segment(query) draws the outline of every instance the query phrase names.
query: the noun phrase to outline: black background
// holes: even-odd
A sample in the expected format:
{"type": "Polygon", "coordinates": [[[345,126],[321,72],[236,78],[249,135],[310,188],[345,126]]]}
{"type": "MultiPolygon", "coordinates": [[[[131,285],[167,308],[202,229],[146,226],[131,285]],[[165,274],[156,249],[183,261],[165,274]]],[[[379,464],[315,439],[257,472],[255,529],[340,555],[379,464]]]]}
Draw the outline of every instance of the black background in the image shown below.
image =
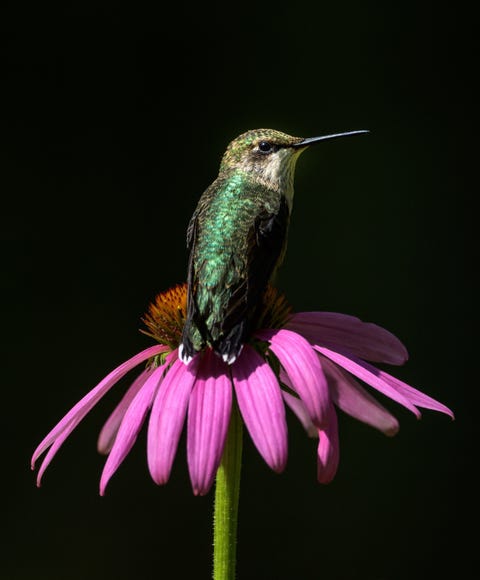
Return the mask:
{"type": "Polygon", "coordinates": [[[241,492],[238,579],[359,579],[380,580],[437,578],[440,573],[471,576],[473,539],[464,524],[472,517],[473,414],[476,385],[472,379],[473,295],[469,249],[473,242],[474,220],[466,199],[473,190],[466,177],[473,140],[470,127],[471,25],[458,4],[350,2],[298,2],[174,5],[61,3],[12,4],[4,20],[2,167],[2,308],[4,347],[2,509],[6,551],[0,569],[6,580],[208,578],[210,574],[212,494],[194,499],[189,486],[183,439],[169,484],[159,489],[148,476],[143,435],[101,499],[96,488],[104,459],[95,452],[96,434],[128,383],[123,383],[103,400],[72,435],[47,471],[42,489],[37,490],[27,464],[34,447],[63,414],[111,369],[152,342],[138,332],[141,316],[156,293],[186,279],[185,229],[198,197],[215,176],[223,150],[232,138],[250,128],[271,127],[304,137],[367,127],[372,134],[324,144],[304,154],[297,166],[295,205],[287,257],[279,283],[296,310],[330,310],[353,314],[387,327],[408,345],[411,360],[394,374],[452,407],[457,421],[426,411],[421,422],[393,403],[386,403],[401,421],[400,433],[392,440],[345,416],[340,416],[341,462],[337,478],[328,487],[316,484],[315,445],[291,419],[289,463],[283,476],[270,472],[246,437],[241,492]]]}

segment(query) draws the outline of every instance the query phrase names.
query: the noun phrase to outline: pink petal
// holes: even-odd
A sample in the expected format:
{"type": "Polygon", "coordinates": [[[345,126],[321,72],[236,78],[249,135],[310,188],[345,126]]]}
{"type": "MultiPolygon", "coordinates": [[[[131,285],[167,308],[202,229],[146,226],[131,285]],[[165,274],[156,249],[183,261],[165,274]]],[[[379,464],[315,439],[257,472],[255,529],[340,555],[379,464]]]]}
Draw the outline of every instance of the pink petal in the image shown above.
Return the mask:
{"type": "Polygon", "coordinates": [[[142,372],[132,384],[127,391],[104,425],[99,435],[97,443],[97,449],[99,453],[107,455],[111,450],[121,423],[126,412],[131,403],[144,384],[147,379],[155,369],[151,367],[142,372]]]}
{"type": "Polygon", "coordinates": [[[269,341],[271,351],[276,355],[287,374],[294,389],[298,394],[305,405],[312,421],[316,426],[321,427],[325,422],[330,401],[327,382],[318,358],[313,351],[312,347],[301,335],[288,330],[275,330],[261,331],[256,334],[260,339],[269,341]]]}
{"type": "Polygon", "coordinates": [[[125,412],[111,451],[108,457],[103,470],[100,482],[100,495],[104,495],[108,482],[125,458],[133,446],[137,438],[139,432],[145,420],[147,413],[151,406],[158,387],[162,380],[165,369],[169,363],[166,363],[155,369],[144,381],[141,388],[136,394],[125,412]]]}
{"type": "Polygon", "coordinates": [[[173,463],[184,422],[188,403],[195,380],[201,355],[197,355],[187,366],[178,358],[167,372],[153,404],[148,427],[147,446],[147,456],[150,473],[155,482],[160,485],[168,481],[173,463]]]}
{"type": "Polygon", "coordinates": [[[312,422],[310,418],[307,410],[304,404],[299,398],[294,396],[287,392],[282,390],[282,395],[285,402],[297,417],[302,424],[309,437],[318,437],[318,430],[312,422]]]}
{"type": "Polygon", "coordinates": [[[87,410],[77,416],[68,424],[50,447],[41,464],[37,476],[36,483],[37,487],[41,486],[43,475],[48,466],[51,462],[59,449],[70,434],[82,420],[89,410],[87,410]]]}
{"type": "Polygon", "coordinates": [[[278,382],[273,372],[263,358],[251,346],[245,345],[240,356],[232,366],[232,373],[237,399],[242,416],[252,439],[257,449],[268,465],[276,472],[281,472],[285,468],[287,456],[287,429],[284,406],[278,382]]]}
{"type": "Polygon", "coordinates": [[[343,411],[353,417],[373,427],[378,429],[388,436],[393,436],[398,432],[399,424],[396,418],[371,395],[350,375],[342,369],[326,358],[322,357],[321,364],[327,376],[333,402],[343,411]]]}
{"type": "Polygon", "coordinates": [[[329,409],[329,414],[327,427],[323,430],[319,430],[319,441],[317,453],[317,477],[319,482],[325,484],[330,483],[333,479],[337,471],[339,463],[339,447],[338,426],[336,413],[332,404],[329,409]]]}
{"type": "Polygon", "coordinates": [[[305,312],[294,314],[285,327],[299,333],[312,343],[329,348],[335,351],[339,349],[347,351],[360,358],[376,362],[382,362],[397,365],[405,363],[408,358],[408,353],[405,347],[398,338],[384,328],[372,323],[366,323],[355,317],[343,314],[331,312],[305,312]]]}
{"type": "Polygon", "coordinates": [[[32,457],[32,470],[36,461],[40,455],[58,439],[61,443],[56,443],[52,449],[55,453],[49,453],[47,465],[51,460],[60,447],[62,443],[84,417],[95,405],[123,376],[140,363],[156,355],[166,351],[168,347],[161,345],[155,345],[146,349],[123,363],[106,376],[99,384],[79,401],[48,434],[42,441],[36,449],[32,457]],[[67,435],[60,437],[64,431],[67,431],[67,435]]]}
{"type": "Polygon", "coordinates": [[[341,354],[338,352],[334,352],[324,347],[314,346],[315,349],[322,354],[371,386],[388,397],[402,405],[414,413],[418,419],[421,415],[417,408],[406,398],[395,389],[385,380],[380,376],[381,372],[371,365],[349,354],[341,354]]]}
{"type": "Polygon", "coordinates": [[[383,371],[378,371],[378,376],[384,380],[400,394],[409,400],[413,404],[419,407],[430,409],[449,415],[454,420],[454,413],[449,408],[438,401],[383,371]]]}
{"type": "Polygon", "coordinates": [[[205,495],[210,489],[221,460],[231,413],[232,397],[232,387],[227,365],[211,351],[207,350],[200,365],[196,381],[191,394],[188,412],[187,443],[187,454],[190,477],[193,489],[195,495],[205,495]]]}

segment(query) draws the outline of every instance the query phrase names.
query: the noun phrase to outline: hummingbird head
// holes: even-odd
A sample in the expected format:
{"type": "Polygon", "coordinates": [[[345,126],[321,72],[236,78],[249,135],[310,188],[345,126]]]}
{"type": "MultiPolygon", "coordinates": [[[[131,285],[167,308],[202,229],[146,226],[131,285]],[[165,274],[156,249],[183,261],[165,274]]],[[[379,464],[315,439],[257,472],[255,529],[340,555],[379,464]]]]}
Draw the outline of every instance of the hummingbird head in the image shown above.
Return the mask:
{"type": "Polygon", "coordinates": [[[235,139],[229,144],[221,162],[220,173],[240,171],[267,187],[285,194],[289,199],[293,194],[293,180],[296,161],[301,153],[310,146],[321,141],[349,135],[369,132],[362,130],[311,138],[294,137],[273,129],[258,129],[248,131],[235,139]]]}
{"type": "Polygon", "coordinates": [[[273,129],[260,129],[249,131],[239,136],[229,144],[221,162],[220,173],[238,171],[248,174],[251,178],[274,190],[278,190],[291,181],[293,185],[293,174],[296,161],[302,149],[292,147],[301,142],[302,138],[294,137],[273,129]]]}

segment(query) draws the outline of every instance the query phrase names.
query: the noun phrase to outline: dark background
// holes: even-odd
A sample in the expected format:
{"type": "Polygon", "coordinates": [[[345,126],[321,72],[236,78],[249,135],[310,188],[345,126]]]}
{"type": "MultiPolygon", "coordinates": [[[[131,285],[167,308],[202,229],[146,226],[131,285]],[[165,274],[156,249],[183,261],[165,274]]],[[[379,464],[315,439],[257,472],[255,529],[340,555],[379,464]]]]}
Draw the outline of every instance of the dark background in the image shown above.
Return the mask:
{"type": "Polygon", "coordinates": [[[408,345],[411,361],[394,374],[452,407],[457,421],[426,410],[421,422],[393,403],[385,402],[401,421],[400,433],[392,440],[347,417],[340,417],[341,462],[337,478],[328,487],[316,484],[315,446],[293,419],[290,423],[290,452],[287,470],[281,477],[268,470],[246,437],[240,508],[238,579],[415,579],[473,575],[472,535],[464,526],[473,512],[473,397],[477,386],[471,378],[473,309],[468,251],[474,239],[466,175],[473,138],[469,126],[471,30],[468,15],[443,3],[299,2],[177,5],[156,9],[139,5],[14,3],[4,19],[2,167],[2,313],[4,345],[2,511],[5,536],[0,575],[9,580],[210,578],[212,494],[194,499],[188,479],[183,439],[169,484],[159,489],[148,476],[143,436],[113,479],[104,499],[96,492],[103,461],[95,452],[96,434],[128,383],[119,384],[92,412],[65,444],[37,490],[28,465],[33,448],[62,415],[111,369],[152,342],[138,332],[141,316],[156,293],[186,279],[185,229],[200,194],[215,177],[222,152],[231,139],[250,128],[271,127],[304,137],[367,127],[372,135],[327,143],[303,155],[297,166],[296,195],[289,249],[279,284],[296,310],[331,310],[353,314],[388,327],[408,345]]]}

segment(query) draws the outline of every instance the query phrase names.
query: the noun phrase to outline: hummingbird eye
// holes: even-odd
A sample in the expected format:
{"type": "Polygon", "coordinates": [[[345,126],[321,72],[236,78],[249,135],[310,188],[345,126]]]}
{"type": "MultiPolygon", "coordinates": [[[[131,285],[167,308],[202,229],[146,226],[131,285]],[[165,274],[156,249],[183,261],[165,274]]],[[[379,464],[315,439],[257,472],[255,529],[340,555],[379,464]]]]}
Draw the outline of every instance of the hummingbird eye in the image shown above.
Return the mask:
{"type": "Polygon", "coordinates": [[[266,141],[261,141],[258,145],[258,149],[260,153],[266,154],[270,153],[274,150],[274,146],[270,142],[266,141]]]}

